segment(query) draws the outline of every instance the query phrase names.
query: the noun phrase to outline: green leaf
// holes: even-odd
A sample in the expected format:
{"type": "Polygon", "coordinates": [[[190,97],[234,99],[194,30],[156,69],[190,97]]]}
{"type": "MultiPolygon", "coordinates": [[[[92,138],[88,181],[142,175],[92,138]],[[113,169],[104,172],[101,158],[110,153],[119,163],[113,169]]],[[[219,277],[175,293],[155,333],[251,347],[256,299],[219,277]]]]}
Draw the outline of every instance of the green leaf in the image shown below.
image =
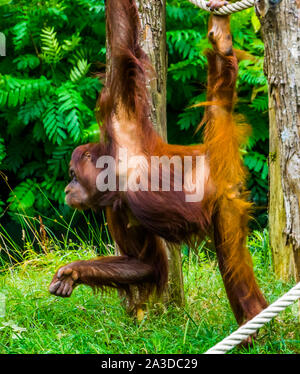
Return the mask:
{"type": "Polygon", "coordinates": [[[0,88],[0,98],[1,106],[7,105],[9,108],[13,108],[18,105],[22,105],[25,101],[28,102],[34,97],[42,97],[49,92],[51,82],[42,76],[38,79],[23,79],[14,77],[7,75],[3,77],[3,82],[0,88]]]}
{"type": "Polygon", "coordinates": [[[27,45],[29,44],[30,40],[29,22],[27,18],[23,18],[21,22],[17,23],[12,29],[13,37],[13,42],[17,51],[22,49],[27,45]]]}
{"type": "Polygon", "coordinates": [[[35,199],[35,193],[36,187],[35,182],[29,179],[25,180],[27,181],[22,182],[11,192],[7,201],[10,203],[10,210],[15,211],[21,210],[25,210],[33,206],[35,199]]]}
{"type": "Polygon", "coordinates": [[[54,143],[61,145],[67,137],[67,127],[65,123],[65,118],[63,114],[60,110],[60,105],[58,101],[57,97],[53,97],[51,102],[48,105],[42,117],[43,124],[45,129],[45,132],[48,138],[54,143]]]}
{"type": "Polygon", "coordinates": [[[20,70],[25,70],[29,69],[33,70],[34,69],[40,65],[40,61],[38,57],[34,55],[28,54],[20,56],[13,60],[14,61],[12,62],[17,64],[17,69],[20,70]]]}
{"type": "Polygon", "coordinates": [[[260,30],[261,26],[261,24],[258,18],[254,12],[251,17],[252,26],[253,26],[255,33],[256,33],[260,30]]]}
{"type": "Polygon", "coordinates": [[[13,1],[11,0],[0,0],[0,6],[6,5],[11,3],[13,1]]]}
{"type": "Polygon", "coordinates": [[[6,150],[4,142],[4,139],[0,137],[0,165],[2,161],[6,156],[6,150]]]}
{"type": "Polygon", "coordinates": [[[56,64],[62,59],[63,55],[62,47],[60,45],[56,37],[56,32],[54,31],[54,27],[50,28],[51,27],[45,27],[42,31],[41,35],[42,53],[41,57],[45,60],[46,63],[51,64],[56,64]]]}
{"type": "Polygon", "coordinates": [[[89,70],[90,64],[88,64],[87,60],[82,59],[77,61],[77,66],[74,66],[71,71],[70,74],[70,78],[72,82],[77,82],[83,78],[88,72],[89,70]]]}

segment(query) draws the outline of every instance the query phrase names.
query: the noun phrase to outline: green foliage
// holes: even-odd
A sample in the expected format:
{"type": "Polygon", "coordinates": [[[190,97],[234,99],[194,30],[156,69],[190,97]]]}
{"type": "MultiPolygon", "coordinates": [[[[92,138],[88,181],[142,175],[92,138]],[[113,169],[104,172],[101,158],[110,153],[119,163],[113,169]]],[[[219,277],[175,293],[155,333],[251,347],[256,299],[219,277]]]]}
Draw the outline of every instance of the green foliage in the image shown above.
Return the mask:
{"type": "Polygon", "coordinates": [[[36,56],[30,54],[18,56],[14,61],[13,59],[13,63],[17,64],[17,69],[21,71],[24,70],[30,69],[33,70],[37,67],[39,66],[40,62],[39,58],[36,56]]]}
{"type": "Polygon", "coordinates": [[[50,88],[51,82],[42,76],[38,79],[22,79],[10,76],[11,75],[0,75],[0,107],[5,110],[5,107],[9,108],[13,108],[19,106],[32,100],[38,97],[39,98],[44,96],[50,88]]]}
{"type": "Polygon", "coordinates": [[[32,207],[35,201],[35,193],[36,185],[34,181],[30,179],[27,179],[19,184],[10,195],[8,199],[8,202],[12,204],[10,205],[11,209],[15,211],[20,210],[25,210],[32,207]]]}
{"type": "MultiPolygon", "coordinates": [[[[7,187],[1,188],[0,199],[0,214],[3,209],[7,210],[12,216],[21,209],[29,209],[34,215],[36,211],[51,215],[49,209],[51,205],[65,212],[63,204],[64,189],[67,179],[67,167],[72,150],[79,144],[90,141],[97,141],[99,134],[94,113],[96,98],[102,86],[93,74],[97,69],[97,62],[105,63],[105,0],[78,0],[18,1],[0,1],[1,9],[0,18],[1,30],[7,37],[7,56],[0,59],[0,168],[8,178],[8,182],[13,192],[7,187]]],[[[210,46],[206,38],[208,13],[200,10],[185,0],[167,0],[167,39],[169,67],[168,72],[168,134],[170,143],[192,144],[201,141],[201,134],[194,136],[194,132],[203,115],[203,108],[190,108],[194,104],[205,100],[207,64],[203,51],[210,46]]],[[[250,171],[249,185],[255,203],[260,207],[265,207],[267,200],[268,108],[266,79],[263,74],[263,54],[264,46],[259,35],[259,22],[251,8],[232,16],[231,24],[235,48],[249,52],[252,56],[250,60],[241,61],[238,85],[238,102],[235,110],[244,116],[252,126],[253,132],[247,146],[243,151],[245,163],[250,171]]],[[[264,215],[259,215],[259,223],[265,225],[264,215]]]]}
{"type": "Polygon", "coordinates": [[[90,67],[90,64],[88,64],[87,60],[83,59],[77,61],[77,66],[74,66],[70,73],[70,78],[72,82],[76,82],[83,78],[88,72],[90,67]]]}
{"type": "Polygon", "coordinates": [[[45,62],[51,65],[51,64],[55,64],[59,62],[63,57],[62,47],[60,46],[58,41],[56,37],[57,32],[54,32],[54,27],[47,27],[41,30],[41,48],[42,52],[41,57],[45,62]]]}
{"type": "Polygon", "coordinates": [[[6,154],[4,142],[4,139],[2,138],[0,138],[0,162],[5,158],[6,154]]]}
{"type": "Polygon", "coordinates": [[[0,168],[8,178],[8,185],[1,189],[0,202],[0,214],[6,206],[12,218],[17,219],[15,213],[50,214],[50,206],[64,205],[64,190],[68,177],[67,169],[72,151],[76,146],[86,141],[94,141],[99,139],[99,130],[95,120],[94,109],[97,96],[101,88],[99,81],[92,75],[96,70],[96,62],[105,63],[105,13],[104,0],[96,1],[86,1],[52,0],[45,2],[33,0],[28,2],[22,1],[3,2],[0,15],[1,32],[5,33],[7,40],[7,57],[0,59],[0,168]]]}

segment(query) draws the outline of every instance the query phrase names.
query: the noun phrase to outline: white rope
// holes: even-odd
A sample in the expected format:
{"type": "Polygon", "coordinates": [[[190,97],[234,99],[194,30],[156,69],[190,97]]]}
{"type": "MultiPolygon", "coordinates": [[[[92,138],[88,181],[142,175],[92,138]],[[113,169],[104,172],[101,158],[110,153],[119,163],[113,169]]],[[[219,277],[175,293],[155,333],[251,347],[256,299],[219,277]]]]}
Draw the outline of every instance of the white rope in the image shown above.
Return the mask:
{"type": "Polygon", "coordinates": [[[284,295],[249,321],[219,343],[207,351],[205,354],[224,354],[239,344],[245,339],[256,332],[260,328],[276,316],[282,311],[299,299],[300,299],[300,282],[284,295]]]}
{"type": "MultiPolygon", "coordinates": [[[[214,14],[219,15],[226,15],[241,11],[251,7],[254,6],[255,0],[242,0],[235,3],[222,6],[222,7],[217,10],[211,11],[214,14]]],[[[204,10],[209,11],[210,11],[210,10],[207,5],[207,1],[205,0],[189,0],[189,2],[204,10]]]]}

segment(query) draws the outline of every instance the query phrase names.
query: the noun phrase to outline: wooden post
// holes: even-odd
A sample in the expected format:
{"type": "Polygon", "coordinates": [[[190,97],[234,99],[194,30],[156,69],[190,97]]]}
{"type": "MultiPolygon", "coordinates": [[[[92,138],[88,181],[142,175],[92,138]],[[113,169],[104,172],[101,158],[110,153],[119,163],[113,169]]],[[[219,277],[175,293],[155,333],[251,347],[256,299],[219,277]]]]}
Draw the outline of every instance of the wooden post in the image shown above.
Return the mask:
{"type": "Polygon", "coordinates": [[[270,6],[268,0],[259,0],[256,5],[257,12],[261,21],[265,47],[265,72],[267,76],[269,85],[270,146],[269,162],[270,166],[270,199],[269,206],[270,238],[276,275],[285,281],[293,277],[300,282],[300,117],[300,63],[299,59],[300,27],[300,5],[299,0],[285,0],[274,6],[270,6]]]}

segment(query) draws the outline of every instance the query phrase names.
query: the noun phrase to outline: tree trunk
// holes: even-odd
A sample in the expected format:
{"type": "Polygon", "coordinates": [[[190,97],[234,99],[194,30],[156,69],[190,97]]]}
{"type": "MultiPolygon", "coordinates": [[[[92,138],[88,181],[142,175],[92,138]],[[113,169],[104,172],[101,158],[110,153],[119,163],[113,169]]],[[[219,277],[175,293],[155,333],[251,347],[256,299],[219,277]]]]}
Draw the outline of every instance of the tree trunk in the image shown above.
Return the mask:
{"type": "MultiPolygon", "coordinates": [[[[167,67],[166,34],[166,0],[139,0],[137,3],[139,10],[142,27],[141,44],[144,50],[148,55],[157,75],[149,82],[150,95],[152,100],[152,108],[151,119],[157,132],[167,141],[166,97],[167,67]]],[[[165,243],[169,261],[169,280],[168,291],[164,296],[164,300],[168,302],[172,302],[179,306],[184,304],[184,299],[183,280],[181,254],[180,247],[165,243]]]]}
{"type": "Polygon", "coordinates": [[[152,104],[152,108],[151,119],[157,132],[167,141],[166,102],[167,63],[166,38],[166,33],[165,20],[166,16],[165,5],[166,7],[165,1],[157,0],[139,0],[137,3],[139,11],[142,28],[141,43],[143,49],[147,54],[154,68],[156,75],[149,83],[149,89],[151,94],[152,104]]]}
{"type": "Polygon", "coordinates": [[[269,161],[270,165],[270,200],[269,205],[270,227],[270,240],[273,256],[276,275],[285,281],[293,277],[300,282],[300,123],[299,119],[300,99],[300,70],[299,57],[300,25],[299,0],[284,0],[274,7],[269,7],[267,0],[260,0],[257,4],[257,11],[261,18],[262,29],[264,37],[265,49],[265,72],[268,78],[269,86],[270,145],[269,161]]]}

